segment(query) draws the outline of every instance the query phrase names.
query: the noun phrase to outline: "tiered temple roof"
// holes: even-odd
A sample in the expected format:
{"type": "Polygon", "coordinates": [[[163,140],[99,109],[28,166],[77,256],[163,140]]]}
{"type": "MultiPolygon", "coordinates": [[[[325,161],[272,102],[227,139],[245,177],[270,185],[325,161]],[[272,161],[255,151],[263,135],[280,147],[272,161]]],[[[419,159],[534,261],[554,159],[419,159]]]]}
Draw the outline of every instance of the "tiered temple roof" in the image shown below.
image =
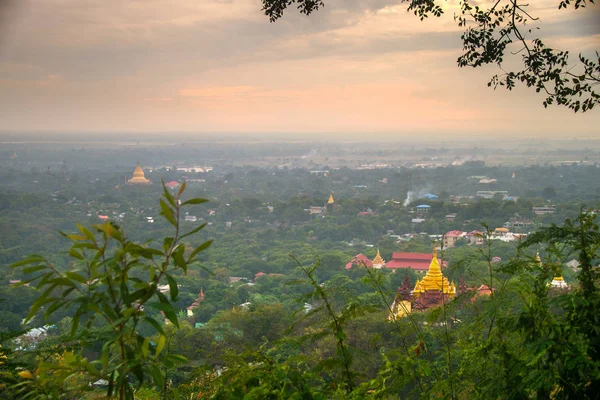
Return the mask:
{"type": "Polygon", "coordinates": [[[442,273],[435,250],[434,251],[430,265],[426,274],[421,280],[417,280],[414,291],[415,294],[423,293],[426,291],[440,291],[445,294],[454,295],[456,291],[454,283],[449,281],[442,273]]]}
{"type": "Polygon", "coordinates": [[[373,259],[372,264],[373,267],[379,269],[385,266],[386,265],[385,260],[381,257],[379,249],[378,248],[376,257],[373,259]]]}

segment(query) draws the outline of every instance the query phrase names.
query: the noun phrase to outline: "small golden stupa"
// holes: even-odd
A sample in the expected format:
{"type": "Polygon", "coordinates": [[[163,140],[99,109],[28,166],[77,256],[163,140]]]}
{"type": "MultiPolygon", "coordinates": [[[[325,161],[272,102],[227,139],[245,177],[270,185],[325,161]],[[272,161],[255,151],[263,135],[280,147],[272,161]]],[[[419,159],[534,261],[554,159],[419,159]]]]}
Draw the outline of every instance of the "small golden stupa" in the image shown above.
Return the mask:
{"type": "Polygon", "coordinates": [[[127,183],[130,184],[151,184],[151,181],[146,178],[144,173],[140,165],[139,160],[138,163],[135,169],[133,174],[133,178],[128,180],[127,183]]]}
{"type": "Polygon", "coordinates": [[[332,194],[330,194],[330,196],[328,200],[327,204],[334,204],[334,199],[332,194]]]}
{"type": "Polygon", "coordinates": [[[385,266],[385,262],[383,258],[382,258],[380,254],[380,250],[378,248],[376,257],[373,259],[372,264],[374,268],[379,269],[380,269],[385,266]]]}

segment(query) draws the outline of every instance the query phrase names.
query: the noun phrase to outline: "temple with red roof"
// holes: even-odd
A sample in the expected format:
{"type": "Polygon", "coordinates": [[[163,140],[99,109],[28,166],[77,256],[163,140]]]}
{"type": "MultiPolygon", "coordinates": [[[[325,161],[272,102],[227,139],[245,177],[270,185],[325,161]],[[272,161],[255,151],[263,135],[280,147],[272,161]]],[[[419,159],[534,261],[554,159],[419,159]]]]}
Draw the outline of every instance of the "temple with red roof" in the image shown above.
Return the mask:
{"type": "MultiPolygon", "coordinates": [[[[428,253],[393,252],[392,259],[385,264],[385,268],[394,269],[405,269],[410,268],[414,270],[418,273],[426,273],[432,260],[432,255],[428,253]]],[[[443,262],[441,267],[446,267],[448,262],[443,262]]]]}
{"type": "MultiPolygon", "coordinates": [[[[423,311],[429,308],[438,306],[452,299],[457,293],[455,284],[448,279],[443,273],[437,258],[435,248],[432,255],[427,255],[429,260],[427,261],[426,274],[422,279],[417,279],[413,290],[410,292],[410,279],[407,272],[403,284],[399,289],[393,304],[390,310],[389,320],[394,320],[402,317],[414,311],[423,311]]],[[[414,253],[402,253],[405,254],[416,254],[414,253]]]]}
{"type": "Polygon", "coordinates": [[[203,301],[205,296],[202,287],[197,298],[191,305],[187,307],[187,313],[188,317],[194,316],[193,315],[193,310],[199,307],[201,302],[203,301]]]}
{"type": "Polygon", "coordinates": [[[365,266],[369,268],[373,267],[373,264],[371,260],[363,254],[361,253],[357,255],[350,261],[350,262],[346,264],[345,268],[347,269],[351,269],[353,265],[361,266],[365,266]]]}

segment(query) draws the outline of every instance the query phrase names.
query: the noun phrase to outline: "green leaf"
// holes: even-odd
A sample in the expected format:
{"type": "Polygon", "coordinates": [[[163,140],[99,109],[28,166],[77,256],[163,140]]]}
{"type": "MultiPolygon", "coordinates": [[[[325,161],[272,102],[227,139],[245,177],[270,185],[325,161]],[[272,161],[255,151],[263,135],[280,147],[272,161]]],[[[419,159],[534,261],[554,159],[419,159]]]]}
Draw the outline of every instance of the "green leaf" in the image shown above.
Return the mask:
{"type": "Polygon", "coordinates": [[[70,272],[70,271],[65,273],[67,277],[75,281],[85,284],[87,281],[83,276],[75,272],[70,272]]]}
{"type": "Polygon", "coordinates": [[[15,268],[26,265],[41,262],[46,262],[46,260],[40,256],[38,256],[32,255],[21,261],[14,263],[10,265],[10,268],[15,268]]]}
{"type": "Polygon", "coordinates": [[[185,189],[187,185],[185,180],[181,185],[179,190],[178,193],[178,199],[181,195],[185,190],[185,189]]]}
{"type": "Polygon", "coordinates": [[[144,317],[144,320],[154,327],[155,330],[162,336],[166,335],[160,324],[154,319],[150,317],[144,317]]]}
{"type": "Polygon", "coordinates": [[[194,234],[198,232],[203,229],[206,225],[206,223],[204,223],[199,226],[191,231],[181,236],[180,239],[182,239],[186,237],[194,234]]]}
{"type": "Polygon", "coordinates": [[[105,371],[108,369],[109,365],[109,352],[110,342],[106,342],[103,346],[100,359],[103,371],[104,370],[105,371]]]}
{"type": "Polygon", "coordinates": [[[172,354],[172,353],[165,356],[165,359],[167,359],[176,363],[184,363],[188,361],[188,360],[185,356],[177,354],[172,354]]]}
{"type": "Polygon", "coordinates": [[[94,376],[99,376],[100,374],[96,367],[91,363],[87,362],[89,363],[86,363],[85,367],[88,372],[94,376]]]}
{"type": "Polygon", "coordinates": [[[165,252],[168,252],[170,248],[173,243],[174,239],[173,237],[166,237],[163,241],[163,247],[165,252]]]}
{"type": "Polygon", "coordinates": [[[77,224],[77,226],[80,232],[84,234],[86,237],[88,239],[92,241],[94,240],[94,236],[92,232],[91,231],[80,224],[77,224]]]}
{"type": "MultiPolygon", "coordinates": [[[[150,339],[148,336],[147,338],[145,338],[143,343],[141,347],[141,351],[144,358],[148,358],[149,353],[149,349],[150,339]]],[[[163,337],[162,335],[161,337],[163,337]]]]}
{"type": "Polygon", "coordinates": [[[71,248],[68,254],[72,257],[80,260],[84,260],[84,256],[75,249],[73,248],[71,248]]]}
{"type": "Polygon", "coordinates": [[[166,343],[166,336],[164,335],[160,335],[155,352],[155,353],[156,358],[162,351],[166,343]]]}
{"type": "Polygon", "coordinates": [[[183,254],[185,250],[184,246],[183,245],[179,245],[175,250],[173,253],[173,259],[176,265],[181,268],[186,272],[187,272],[187,264],[184,258],[183,254]]]}
{"type": "MultiPolygon", "coordinates": [[[[162,298],[163,297],[166,302],[156,303],[149,303],[148,306],[159,310],[163,312],[167,319],[177,327],[179,327],[177,317],[174,309],[163,294],[162,298]]],[[[161,293],[158,293],[160,298],[161,293]]]]}
{"type": "Polygon", "coordinates": [[[38,298],[32,305],[28,314],[25,319],[25,323],[26,323],[31,320],[38,310],[44,305],[52,302],[56,300],[53,298],[38,298]]]}
{"type": "Polygon", "coordinates": [[[151,375],[154,381],[157,386],[162,387],[164,384],[164,378],[160,369],[157,365],[152,365],[151,368],[151,375]]]}
{"type": "Polygon", "coordinates": [[[177,224],[173,210],[165,201],[161,199],[160,202],[161,211],[160,214],[164,216],[167,220],[169,222],[174,226],[178,225],[177,224]]]}
{"type": "Polygon", "coordinates": [[[200,198],[192,198],[182,203],[182,206],[189,205],[196,205],[205,203],[209,201],[208,199],[200,198]]]}
{"type": "Polygon", "coordinates": [[[161,183],[163,188],[163,192],[164,196],[167,200],[171,206],[175,207],[176,206],[175,201],[173,197],[166,187],[163,180],[161,178],[161,183]]]}
{"type": "Polygon", "coordinates": [[[171,275],[167,274],[166,275],[170,290],[170,295],[172,300],[174,301],[177,299],[179,291],[176,281],[171,275]]]}
{"type": "Polygon", "coordinates": [[[194,259],[197,254],[206,249],[212,244],[213,240],[211,239],[207,241],[206,241],[196,248],[194,250],[190,255],[187,262],[188,264],[194,259]]]}
{"type": "Polygon", "coordinates": [[[39,266],[34,266],[22,269],[24,274],[29,274],[34,272],[42,270],[47,268],[47,266],[43,265],[37,265],[39,266]]]}

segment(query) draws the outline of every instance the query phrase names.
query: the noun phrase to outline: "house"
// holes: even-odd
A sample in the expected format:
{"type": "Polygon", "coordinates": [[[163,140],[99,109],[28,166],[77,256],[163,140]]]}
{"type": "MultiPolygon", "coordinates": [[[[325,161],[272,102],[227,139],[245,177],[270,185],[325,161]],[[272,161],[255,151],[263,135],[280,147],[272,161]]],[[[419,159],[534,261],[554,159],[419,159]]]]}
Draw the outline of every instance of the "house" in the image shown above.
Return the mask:
{"type": "Polygon", "coordinates": [[[509,228],[528,228],[532,226],[533,226],[533,222],[527,218],[518,216],[513,216],[515,217],[510,217],[508,222],[505,226],[509,228]]]}
{"type": "Polygon", "coordinates": [[[483,244],[484,234],[483,232],[475,230],[472,231],[467,233],[466,232],[465,238],[470,242],[468,243],[478,245],[483,244]]]}
{"type": "Polygon", "coordinates": [[[421,205],[417,205],[415,208],[417,212],[423,214],[423,213],[427,213],[429,212],[431,208],[429,205],[423,204],[421,205]]]}
{"type": "Polygon", "coordinates": [[[413,223],[422,223],[426,220],[423,218],[414,218],[410,221],[413,223]]]}
{"type": "Polygon", "coordinates": [[[576,271],[579,267],[580,264],[578,260],[576,259],[572,259],[572,260],[566,263],[566,264],[571,270],[576,271]]]}
{"type": "Polygon", "coordinates": [[[495,228],[494,233],[495,236],[507,236],[508,232],[509,234],[509,229],[504,227],[498,227],[500,228],[495,228]]]}
{"type": "Polygon", "coordinates": [[[556,206],[554,205],[550,206],[544,207],[533,207],[532,210],[536,215],[555,214],[556,212],[556,206]]]}
{"type": "Polygon", "coordinates": [[[437,200],[438,198],[438,196],[430,193],[428,193],[423,196],[423,197],[428,199],[431,200],[437,200]]]}
{"type": "Polygon", "coordinates": [[[450,213],[445,216],[446,221],[449,222],[454,222],[456,218],[457,214],[455,213],[450,213]]]}
{"type": "Polygon", "coordinates": [[[196,222],[197,220],[197,216],[191,215],[186,215],[184,219],[186,220],[184,221],[191,222],[196,222]]]}
{"type": "Polygon", "coordinates": [[[371,210],[370,209],[366,211],[362,211],[357,214],[357,216],[376,216],[377,214],[371,210]]]}
{"type": "Polygon", "coordinates": [[[446,248],[450,248],[455,246],[456,242],[461,238],[465,237],[467,233],[462,231],[457,230],[453,230],[446,233],[443,238],[444,247],[446,248]]]}
{"type": "Polygon", "coordinates": [[[308,210],[310,215],[314,215],[315,214],[319,215],[324,213],[325,211],[325,207],[313,206],[311,206],[308,210]]]}
{"type": "Polygon", "coordinates": [[[477,191],[477,196],[480,197],[484,198],[489,199],[493,198],[495,195],[499,194],[503,196],[503,198],[507,196],[508,196],[508,191],[477,191]]]}
{"type": "Polygon", "coordinates": [[[361,253],[353,257],[353,258],[350,262],[346,264],[345,269],[351,269],[353,265],[359,266],[363,266],[363,265],[369,268],[371,268],[373,265],[372,261],[367,257],[363,254],[361,253]]]}

